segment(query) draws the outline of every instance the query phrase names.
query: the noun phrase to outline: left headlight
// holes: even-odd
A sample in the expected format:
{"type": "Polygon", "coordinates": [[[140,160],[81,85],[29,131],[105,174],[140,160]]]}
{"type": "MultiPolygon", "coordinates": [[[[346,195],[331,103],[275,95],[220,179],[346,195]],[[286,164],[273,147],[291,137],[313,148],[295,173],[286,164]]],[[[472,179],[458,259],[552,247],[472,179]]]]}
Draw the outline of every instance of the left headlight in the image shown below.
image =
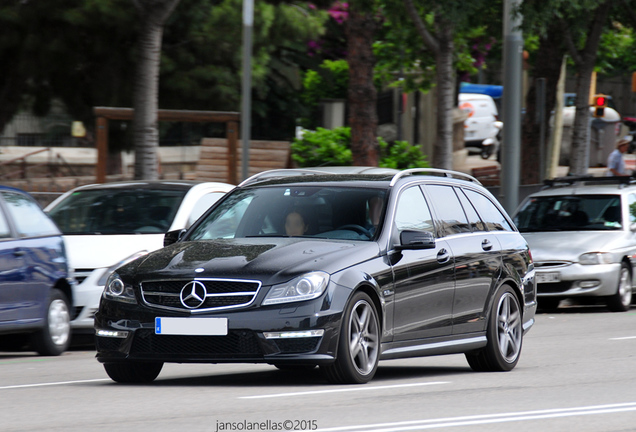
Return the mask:
{"type": "Polygon", "coordinates": [[[272,286],[265,298],[262,304],[267,305],[301,301],[313,299],[319,297],[325,290],[329,281],[329,274],[321,271],[316,271],[305,274],[286,283],[272,286]]]}
{"type": "Polygon", "coordinates": [[[611,264],[613,261],[612,254],[605,252],[592,252],[590,253],[586,253],[579,256],[579,263],[583,265],[611,264]]]}
{"type": "Polygon", "coordinates": [[[105,299],[135,304],[137,303],[132,286],[124,283],[120,276],[114,271],[107,279],[105,288],[103,292],[103,296],[105,299]]]}

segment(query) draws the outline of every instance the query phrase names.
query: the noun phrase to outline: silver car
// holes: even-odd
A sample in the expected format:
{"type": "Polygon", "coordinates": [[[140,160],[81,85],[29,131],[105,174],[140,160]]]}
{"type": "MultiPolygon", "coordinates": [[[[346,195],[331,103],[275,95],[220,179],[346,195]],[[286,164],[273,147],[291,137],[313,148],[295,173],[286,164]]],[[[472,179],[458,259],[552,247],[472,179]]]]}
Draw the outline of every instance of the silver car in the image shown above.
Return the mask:
{"type": "Polygon", "coordinates": [[[562,299],[575,298],[603,300],[611,311],[627,311],[631,305],[634,286],[634,263],[636,259],[636,183],[631,183],[629,177],[567,177],[547,182],[548,187],[527,197],[513,216],[518,228],[529,244],[535,264],[539,307],[544,310],[556,309],[562,299]]]}

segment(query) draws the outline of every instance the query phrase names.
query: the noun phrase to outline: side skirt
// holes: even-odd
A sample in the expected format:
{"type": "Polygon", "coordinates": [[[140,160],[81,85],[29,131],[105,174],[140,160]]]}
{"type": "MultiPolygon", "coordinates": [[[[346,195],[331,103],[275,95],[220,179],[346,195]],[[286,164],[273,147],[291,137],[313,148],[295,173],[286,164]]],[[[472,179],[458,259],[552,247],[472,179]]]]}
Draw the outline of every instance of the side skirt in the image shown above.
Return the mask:
{"type": "Polygon", "coordinates": [[[381,360],[403,358],[429,356],[459,353],[463,353],[484,347],[487,343],[487,339],[485,333],[476,333],[469,335],[464,335],[460,337],[455,336],[416,340],[394,342],[382,344],[381,360]]]}

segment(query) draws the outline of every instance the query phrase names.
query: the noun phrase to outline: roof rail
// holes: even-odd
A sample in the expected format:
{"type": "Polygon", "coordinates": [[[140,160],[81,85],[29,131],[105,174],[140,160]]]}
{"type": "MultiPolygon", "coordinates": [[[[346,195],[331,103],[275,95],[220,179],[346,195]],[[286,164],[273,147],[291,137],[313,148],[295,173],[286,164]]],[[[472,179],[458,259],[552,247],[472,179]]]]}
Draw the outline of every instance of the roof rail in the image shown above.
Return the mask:
{"type": "Polygon", "coordinates": [[[544,183],[548,188],[552,187],[567,186],[573,185],[575,183],[583,182],[587,184],[599,183],[625,185],[634,183],[636,179],[630,176],[608,176],[600,177],[591,175],[587,175],[571,176],[559,177],[551,179],[545,179],[544,183]]]}
{"type": "Polygon", "coordinates": [[[263,180],[269,178],[281,177],[299,175],[308,175],[325,174],[329,174],[329,172],[321,172],[316,169],[310,169],[294,168],[292,169],[277,169],[264,171],[256,174],[242,181],[237,187],[241,187],[259,180],[263,180]]]}
{"type": "Polygon", "coordinates": [[[481,185],[481,182],[474,177],[465,173],[449,170],[430,168],[414,168],[401,171],[395,175],[391,181],[390,186],[394,186],[399,179],[408,175],[419,174],[435,175],[443,177],[456,178],[466,180],[481,185]]]}
{"type": "Polygon", "coordinates": [[[277,169],[260,172],[248,178],[238,185],[243,186],[253,183],[257,181],[279,177],[306,175],[325,175],[348,174],[360,174],[383,175],[391,176],[400,171],[396,169],[367,166],[326,166],[322,167],[293,168],[287,169],[277,169]]]}

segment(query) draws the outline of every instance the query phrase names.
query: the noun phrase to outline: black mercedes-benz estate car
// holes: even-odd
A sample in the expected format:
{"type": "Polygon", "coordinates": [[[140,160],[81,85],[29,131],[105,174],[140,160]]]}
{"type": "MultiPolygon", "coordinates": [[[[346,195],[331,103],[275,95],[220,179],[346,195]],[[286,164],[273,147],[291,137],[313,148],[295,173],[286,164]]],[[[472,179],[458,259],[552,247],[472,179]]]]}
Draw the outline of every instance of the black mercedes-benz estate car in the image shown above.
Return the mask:
{"type": "Polygon", "coordinates": [[[149,382],[156,378],[165,362],[190,363],[269,363],[281,369],[321,367],[330,383],[366,383],[374,377],[380,360],[464,352],[471,368],[477,371],[509,371],[519,362],[523,335],[533,326],[536,307],[535,273],[528,245],[495,198],[472,177],[458,172],[431,169],[393,170],[352,168],[346,174],[337,169],[275,170],[252,176],[220,200],[187,230],[166,233],[165,247],[118,268],[108,279],[95,320],[97,357],[110,377],[117,382],[149,382]]]}

